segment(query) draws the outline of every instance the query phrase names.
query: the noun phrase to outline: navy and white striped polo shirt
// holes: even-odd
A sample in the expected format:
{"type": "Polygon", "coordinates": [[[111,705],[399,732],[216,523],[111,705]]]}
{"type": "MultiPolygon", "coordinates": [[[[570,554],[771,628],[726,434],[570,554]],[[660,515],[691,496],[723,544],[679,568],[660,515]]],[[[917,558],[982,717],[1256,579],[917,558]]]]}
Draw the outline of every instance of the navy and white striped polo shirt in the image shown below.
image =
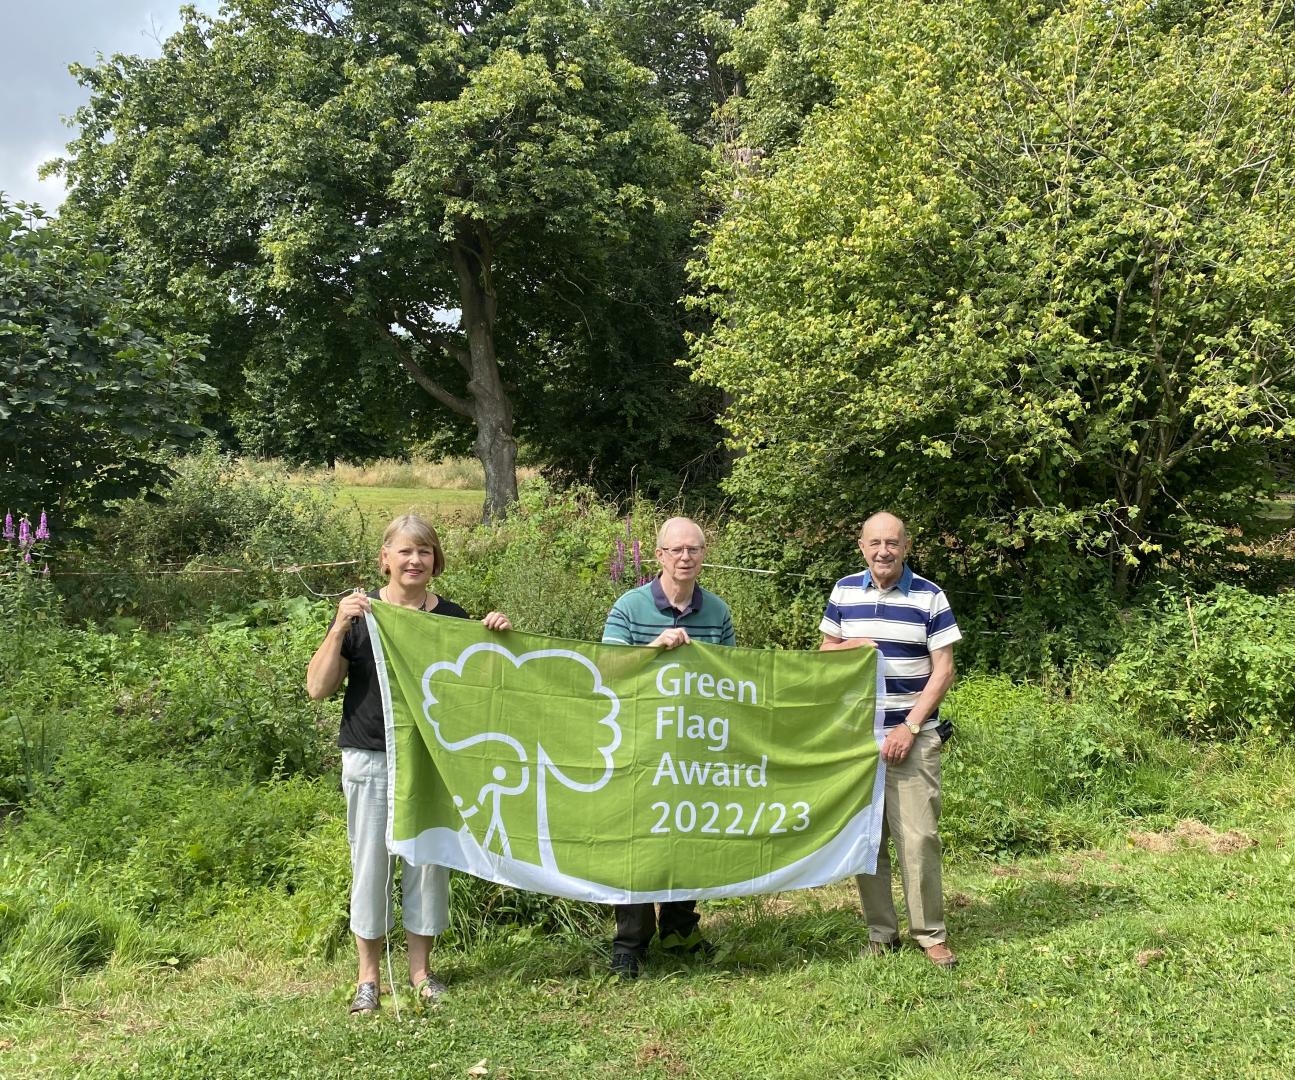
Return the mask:
{"type": "MultiPolygon", "coordinates": [[[[825,635],[837,638],[871,638],[885,659],[885,726],[893,726],[902,723],[926,686],[932,670],[931,651],[957,642],[962,637],[944,592],[932,582],[914,574],[906,563],[896,584],[883,591],[874,584],[870,570],[843,578],[833,587],[819,630],[825,635]]],[[[923,725],[923,730],[937,726],[938,710],[923,725]]]]}

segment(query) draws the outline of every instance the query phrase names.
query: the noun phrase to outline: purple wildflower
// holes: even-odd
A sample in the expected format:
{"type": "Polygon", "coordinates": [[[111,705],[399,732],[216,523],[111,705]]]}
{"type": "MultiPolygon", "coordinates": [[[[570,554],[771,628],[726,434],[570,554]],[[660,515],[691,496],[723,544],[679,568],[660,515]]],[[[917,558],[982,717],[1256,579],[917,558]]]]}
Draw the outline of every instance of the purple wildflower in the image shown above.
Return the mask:
{"type": "Polygon", "coordinates": [[[634,574],[637,579],[642,577],[641,568],[641,545],[639,540],[635,539],[632,544],[632,554],[634,574]]]}
{"type": "Polygon", "coordinates": [[[5,516],[3,530],[3,539],[7,541],[12,541],[15,537],[15,530],[13,518],[11,512],[7,512],[5,516]]]}
{"type": "Polygon", "coordinates": [[[35,531],[35,540],[48,540],[50,536],[46,514],[42,509],[38,525],[35,531]]]}
{"type": "Polygon", "coordinates": [[[23,562],[29,565],[32,561],[32,556],[30,550],[25,550],[23,554],[23,562]]]}
{"type": "Polygon", "coordinates": [[[44,564],[41,572],[43,577],[49,577],[50,571],[47,563],[44,564]]]}
{"type": "Polygon", "coordinates": [[[30,547],[33,542],[31,532],[30,523],[24,515],[19,522],[18,535],[18,543],[20,549],[25,549],[30,547]]]}

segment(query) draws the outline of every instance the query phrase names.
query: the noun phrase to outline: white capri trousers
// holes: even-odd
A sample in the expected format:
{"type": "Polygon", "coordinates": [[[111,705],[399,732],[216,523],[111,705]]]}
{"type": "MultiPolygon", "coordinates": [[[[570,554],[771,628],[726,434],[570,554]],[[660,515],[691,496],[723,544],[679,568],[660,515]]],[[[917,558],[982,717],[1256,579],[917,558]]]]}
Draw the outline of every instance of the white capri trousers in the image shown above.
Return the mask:
{"type": "MultiPolygon", "coordinates": [[[[342,748],[342,783],[347,805],[347,830],[351,856],[352,877],[350,928],[356,936],[369,940],[382,939],[394,926],[392,886],[395,859],[386,850],[386,829],[388,806],[387,760],[384,752],[350,748],[342,748]]],[[[447,928],[449,919],[449,870],[438,865],[414,865],[402,860],[401,887],[402,920],[405,930],[423,936],[437,936],[447,928]]]]}

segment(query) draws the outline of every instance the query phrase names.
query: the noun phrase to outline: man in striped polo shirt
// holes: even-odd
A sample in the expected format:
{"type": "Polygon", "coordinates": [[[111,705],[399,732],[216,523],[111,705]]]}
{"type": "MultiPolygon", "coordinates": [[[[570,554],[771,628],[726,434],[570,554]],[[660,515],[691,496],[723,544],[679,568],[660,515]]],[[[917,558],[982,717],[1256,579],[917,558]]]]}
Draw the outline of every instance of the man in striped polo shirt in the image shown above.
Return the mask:
{"type": "Polygon", "coordinates": [[[901,875],[910,935],[934,965],[950,969],[958,962],[947,944],[942,901],[941,846],[938,829],[940,806],[940,748],[949,728],[939,722],[938,707],[954,679],[953,645],[962,637],[944,593],[933,583],[914,574],[905,561],[911,545],[902,521],[890,513],[877,513],[864,522],[859,542],[868,570],[836,582],[820,625],[825,651],[874,644],[885,659],[885,736],[880,753],[886,764],[883,830],[875,875],[858,875],[856,882],[869,928],[869,954],[880,955],[898,948],[898,923],[892,892],[887,837],[893,838],[901,875]]]}
{"type": "MultiPolygon", "coordinates": [[[[695,642],[733,646],[736,641],[728,604],[696,583],[704,560],[706,544],[701,528],[689,518],[670,518],[659,530],[655,555],[661,570],[656,578],[618,598],[608,615],[602,637],[603,642],[674,649],[695,642]]],[[[659,931],[663,949],[693,955],[707,955],[713,950],[701,935],[695,900],[661,903],[659,921],[653,903],[615,905],[616,933],[612,947],[611,972],[623,979],[636,978],[653,935],[659,931]]]]}

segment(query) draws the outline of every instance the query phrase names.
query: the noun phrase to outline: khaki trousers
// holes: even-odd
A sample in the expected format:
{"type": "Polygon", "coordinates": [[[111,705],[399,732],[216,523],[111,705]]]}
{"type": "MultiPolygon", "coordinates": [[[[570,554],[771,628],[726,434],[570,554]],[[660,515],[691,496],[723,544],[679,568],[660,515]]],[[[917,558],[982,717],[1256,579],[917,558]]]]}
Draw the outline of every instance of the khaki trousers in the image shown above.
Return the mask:
{"type": "Polygon", "coordinates": [[[900,871],[911,939],[924,949],[946,940],[942,893],[941,859],[942,851],[938,828],[941,803],[940,788],[940,737],[934,728],[920,732],[904,762],[886,765],[883,824],[876,874],[855,877],[871,940],[890,943],[897,942],[899,930],[892,889],[892,874],[887,841],[892,838],[900,871]]]}

